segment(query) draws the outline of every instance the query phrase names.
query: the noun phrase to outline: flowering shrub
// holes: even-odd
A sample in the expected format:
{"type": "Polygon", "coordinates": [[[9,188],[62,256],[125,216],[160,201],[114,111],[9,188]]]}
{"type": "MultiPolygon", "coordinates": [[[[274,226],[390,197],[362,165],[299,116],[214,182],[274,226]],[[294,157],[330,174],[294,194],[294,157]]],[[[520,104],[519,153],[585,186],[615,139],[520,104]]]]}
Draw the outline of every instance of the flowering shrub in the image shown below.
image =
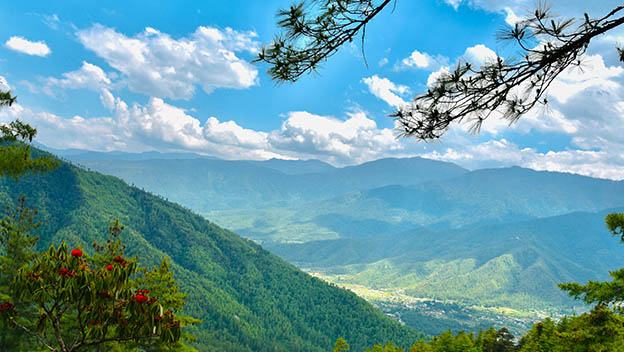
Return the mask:
{"type": "Polygon", "coordinates": [[[36,321],[29,321],[21,316],[10,302],[0,303],[0,318],[31,334],[35,334],[40,343],[50,350],[70,352],[103,343],[130,343],[140,346],[168,346],[181,345],[182,325],[199,322],[192,318],[180,317],[173,313],[184,305],[184,295],[178,293],[166,258],[159,267],[149,270],[137,266],[137,258],[124,258],[121,240],[117,237],[122,228],[116,222],[111,228],[111,236],[104,247],[94,243],[95,254],[91,256],[79,249],[69,250],[64,242],[57,248],[53,245],[46,251],[38,255],[30,264],[22,266],[17,272],[10,288],[15,299],[36,307],[40,314],[36,321]],[[37,326],[36,333],[27,327],[37,326]],[[155,289],[158,294],[152,293],[151,287],[155,289]]]}

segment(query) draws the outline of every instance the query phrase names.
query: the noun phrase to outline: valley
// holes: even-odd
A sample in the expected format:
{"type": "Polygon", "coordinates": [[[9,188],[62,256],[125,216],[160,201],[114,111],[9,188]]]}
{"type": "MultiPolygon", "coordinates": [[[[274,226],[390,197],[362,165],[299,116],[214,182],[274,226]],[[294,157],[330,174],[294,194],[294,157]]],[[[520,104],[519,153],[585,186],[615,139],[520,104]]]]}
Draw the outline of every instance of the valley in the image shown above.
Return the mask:
{"type": "Polygon", "coordinates": [[[438,334],[447,329],[476,331],[487,326],[505,326],[518,336],[547,315],[554,318],[587,309],[583,304],[570,298],[556,286],[561,282],[606,279],[609,271],[624,266],[624,251],[604,228],[604,215],[622,210],[624,183],[569,174],[537,171],[515,167],[469,171],[450,164],[417,158],[381,160],[347,168],[335,168],[315,161],[299,162],[269,160],[265,162],[229,161],[196,158],[184,159],[111,160],[81,157],[79,163],[93,169],[118,176],[138,186],[176,201],[221,226],[252,240],[306,271],[358,294],[398,321],[430,334],[438,334]],[[169,177],[150,178],[173,169],[177,171],[169,177]],[[191,177],[191,170],[203,170],[201,179],[191,177]]]}

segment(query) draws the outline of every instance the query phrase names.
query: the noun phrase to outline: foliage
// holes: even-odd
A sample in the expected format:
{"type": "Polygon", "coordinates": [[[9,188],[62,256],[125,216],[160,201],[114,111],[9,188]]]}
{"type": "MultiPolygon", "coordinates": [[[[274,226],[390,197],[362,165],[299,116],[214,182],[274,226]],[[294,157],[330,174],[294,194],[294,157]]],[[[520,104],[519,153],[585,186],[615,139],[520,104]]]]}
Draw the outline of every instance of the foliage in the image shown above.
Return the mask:
{"type": "Polygon", "coordinates": [[[405,351],[401,348],[397,346],[393,345],[393,342],[389,342],[384,346],[380,344],[375,345],[372,349],[368,349],[364,352],[403,352],[405,351]]]}
{"type": "MultiPolygon", "coordinates": [[[[455,335],[449,330],[439,335],[435,336],[428,341],[424,339],[417,341],[409,348],[409,352],[514,352],[519,350],[513,341],[514,337],[504,328],[497,330],[492,327],[484,331],[480,331],[477,335],[460,332],[455,335]]],[[[385,346],[380,344],[376,345],[369,349],[365,352],[405,352],[402,348],[393,344],[392,342],[388,342],[385,346]]]]}
{"type": "Polygon", "coordinates": [[[515,41],[520,52],[519,59],[506,59],[498,57],[480,68],[475,68],[469,63],[460,62],[452,72],[441,75],[427,92],[415,98],[413,104],[401,108],[393,116],[397,118],[399,125],[398,129],[403,136],[426,140],[437,140],[448,128],[451,123],[469,120],[472,124],[472,131],[478,133],[483,122],[492,116],[498,117],[513,123],[537,104],[547,104],[546,92],[554,80],[569,67],[581,67],[582,57],[592,39],[624,23],[624,17],[615,17],[623,10],[624,6],[619,6],[602,18],[590,19],[586,13],[583,21],[572,18],[559,19],[552,15],[548,7],[543,5],[537,8],[532,16],[516,24],[512,28],[502,30],[500,39],[515,41]]]}
{"type": "MultiPolygon", "coordinates": [[[[416,342],[410,347],[409,352],[585,352],[589,351],[612,352],[622,351],[620,347],[624,346],[624,317],[616,313],[604,305],[599,304],[588,313],[577,316],[565,317],[557,323],[549,318],[537,324],[515,344],[513,336],[504,327],[499,330],[492,328],[480,332],[476,335],[460,332],[455,335],[449,330],[428,340],[422,339],[416,342]]],[[[389,343],[385,346],[377,345],[365,351],[372,352],[403,352],[400,348],[389,343]]]]}
{"type": "Polygon", "coordinates": [[[274,80],[295,82],[304,73],[314,71],[320,63],[337,52],[340,46],[351,41],[362,30],[362,44],[367,23],[393,0],[378,1],[372,0],[324,0],[313,2],[312,8],[304,1],[294,4],[287,10],[279,10],[278,15],[278,25],[283,29],[284,33],[277,36],[269,47],[263,47],[258,56],[257,61],[264,61],[270,64],[269,73],[274,80]]]}
{"type": "MultiPolygon", "coordinates": [[[[26,300],[22,300],[11,294],[10,287],[16,272],[26,263],[30,263],[37,255],[34,247],[39,238],[30,232],[37,228],[40,224],[33,221],[37,211],[29,209],[25,204],[25,196],[18,198],[17,204],[14,209],[7,205],[5,217],[0,222],[0,302],[5,306],[3,312],[10,308],[20,312],[20,316],[27,320],[35,319],[38,315],[33,306],[26,300]]],[[[0,345],[10,350],[27,350],[35,346],[25,331],[12,329],[14,325],[9,321],[0,319],[0,345]]]]}
{"type": "MultiPolygon", "coordinates": [[[[125,224],[124,238],[129,256],[138,255],[143,266],[160,266],[163,256],[168,257],[182,291],[188,294],[182,313],[202,319],[203,323],[187,328],[197,339],[192,346],[202,351],[261,352],[287,352],[295,350],[317,352],[329,350],[338,337],[342,336],[351,341],[351,350],[360,351],[375,343],[391,340],[404,346],[424,335],[391,320],[355,294],[328,284],[306,274],[255,244],[215,225],[182,207],[128,185],[119,179],[78,168],[63,162],[58,169],[41,176],[24,176],[18,183],[6,178],[0,180],[0,201],[8,202],[24,194],[39,211],[41,223],[37,248],[41,250],[64,241],[72,248],[85,248],[95,241],[106,240],[100,229],[108,227],[110,219],[118,219],[125,224]]],[[[33,148],[33,155],[47,155],[33,148]]]]}
{"type": "Polygon", "coordinates": [[[331,352],[339,352],[348,351],[350,350],[350,346],[349,345],[343,338],[340,338],[335,342],[333,351],[331,352]]]}
{"type": "MultiPolygon", "coordinates": [[[[183,324],[199,323],[197,320],[173,314],[184,305],[185,295],[179,293],[166,258],[159,267],[150,272],[137,266],[137,258],[125,258],[119,234],[123,228],[116,221],[110,228],[110,235],[105,246],[94,243],[96,254],[91,256],[79,249],[69,251],[65,241],[57,248],[53,245],[43,253],[16,256],[14,251],[6,251],[5,262],[22,257],[21,267],[16,271],[8,292],[9,300],[4,302],[1,316],[3,325],[36,338],[37,342],[49,350],[66,352],[82,350],[88,347],[106,344],[111,348],[115,346],[131,349],[136,346],[144,350],[180,350],[186,348],[180,341],[183,324]],[[27,314],[13,302],[18,302],[29,314],[34,307],[38,315],[27,314]]],[[[15,212],[12,221],[27,222],[20,228],[13,227],[11,221],[3,221],[3,232],[10,233],[13,242],[25,242],[27,248],[34,244],[31,237],[22,236],[21,228],[29,229],[33,227],[31,211],[22,207],[15,212]]]]}
{"type": "MultiPolygon", "coordinates": [[[[609,273],[613,280],[608,282],[590,281],[584,285],[574,282],[567,283],[558,285],[560,288],[568,292],[568,294],[578,299],[580,298],[588,304],[606,305],[613,304],[620,313],[624,313],[624,268],[617,270],[609,273]]],[[[613,236],[620,236],[620,241],[624,243],[624,213],[613,213],[606,216],[606,223],[613,236]]]]}
{"type": "MultiPolygon", "coordinates": [[[[514,41],[519,52],[518,59],[509,58],[504,60],[499,57],[479,68],[467,63],[460,62],[452,72],[441,75],[427,92],[417,96],[412,104],[402,107],[393,115],[397,120],[399,133],[403,136],[426,140],[438,140],[453,122],[471,121],[473,132],[478,132],[484,120],[492,116],[500,117],[512,123],[537,104],[547,104],[546,92],[553,81],[567,68],[582,65],[581,59],[592,39],[623,24],[624,17],[616,17],[624,10],[624,6],[618,6],[601,18],[591,19],[586,13],[581,21],[575,18],[559,19],[552,15],[548,6],[541,4],[530,17],[501,32],[500,39],[514,41]]],[[[314,72],[320,62],[335,54],[339,47],[361,33],[363,43],[367,23],[392,1],[354,0],[313,0],[292,5],[289,10],[279,10],[278,23],[284,33],[277,36],[271,44],[260,52],[257,60],[270,64],[269,73],[273,79],[279,82],[293,82],[306,72],[314,72]]],[[[618,47],[619,57],[624,57],[624,50],[618,47]]]]}
{"type": "Polygon", "coordinates": [[[556,323],[549,319],[535,325],[519,342],[521,352],[581,352],[590,351],[613,352],[620,351],[624,343],[624,317],[616,313],[603,304],[598,304],[588,313],[577,316],[565,318],[556,323]]]}
{"type": "MultiPolygon", "coordinates": [[[[37,173],[43,173],[58,167],[58,162],[52,158],[40,158],[32,159],[30,153],[30,145],[24,142],[31,142],[36,135],[37,131],[29,125],[22,122],[18,119],[5,125],[0,125],[0,176],[7,176],[12,177],[17,180],[18,177],[28,172],[37,173]]],[[[17,98],[12,96],[10,92],[0,91],[0,107],[11,106],[17,98]]]]}

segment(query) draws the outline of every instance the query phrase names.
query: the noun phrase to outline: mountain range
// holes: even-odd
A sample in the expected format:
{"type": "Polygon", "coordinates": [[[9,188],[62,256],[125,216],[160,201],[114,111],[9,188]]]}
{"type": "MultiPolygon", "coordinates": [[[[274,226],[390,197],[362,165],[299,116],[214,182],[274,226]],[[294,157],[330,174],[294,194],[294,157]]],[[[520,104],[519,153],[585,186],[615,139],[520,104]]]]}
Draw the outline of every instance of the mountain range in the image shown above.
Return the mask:
{"type": "MultiPolygon", "coordinates": [[[[567,313],[583,305],[571,300],[556,287],[559,282],[606,279],[608,271],[624,266],[622,249],[604,228],[604,215],[624,210],[624,182],[594,178],[566,173],[539,171],[516,167],[469,171],[454,164],[418,158],[384,159],[340,169],[318,161],[269,160],[265,161],[230,161],[210,159],[173,159],[129,160],[100,158],[79,161],[89,168],[117,176],[196,211],[212,221],[260,244],[292,263],[333,283],[347,287],[380,290],[392,296],[395,292],[416,299],[433,299],[457,303],[462,307],[488,307],[531,317],[567,313]]],[[[419,328],[412,318],[411,325],[419,328]]]]}
{"type": "Polygon", "coordinates": [[[139,255],[141,265],[155,265],[166,256],[173,262],[172,267],[183,292],[189,294],[184,313],[203,320],[203,324],[190,329],[198,338],[195,346],[201,351],[328,351],[338,337],[347,338],[355,349],[392,340],[406,347],[424,335],[412,329],[400,325],[351,292],[330,285],[299,270],[256,244],[218,226],[182,207],[157,196],[128,185],[120,179],[85,170],[63,161],[59,168],[42,176],[38,175],[23,177],[18,182],[5,178],[0,179],[0,201],[8,205],[25,193],[28,206],[38,210],[37,221],[41,222],[38,232],[40,249],[65,241],[71,246],[90,248],[94,240],[104,241],[110,221],[117,219],[126,227],[122,234],[130,255],[139,255]]]}

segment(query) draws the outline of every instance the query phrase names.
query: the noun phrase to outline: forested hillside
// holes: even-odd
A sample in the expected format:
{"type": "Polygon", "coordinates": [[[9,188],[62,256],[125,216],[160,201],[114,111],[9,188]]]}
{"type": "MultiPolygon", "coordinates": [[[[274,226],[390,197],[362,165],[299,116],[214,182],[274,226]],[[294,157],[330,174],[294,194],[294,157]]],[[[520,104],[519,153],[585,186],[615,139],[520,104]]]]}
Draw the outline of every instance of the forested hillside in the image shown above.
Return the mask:
{"type": "Polygon", "coordinates": [[[314,162],[275,160],[261,162],[199,160],[89,161],[90,165],[140,180],[151,187],[162,181],[157,191],[168,197],[179,197],[180,202],[194,209],[199,206],[192,199],[240,207],[213,211],[204,215],[217,223],[259,243],[301,268],[320,275],[323,279],[348,287],[414,326],[426,328],[429,333],[438,333],[449,328],[472,329],[489,326],[491,319],[503,321],[516,332],[526,331],[532,321],[545,314],[571,313],[575,303],[557,288],[557,283],[605,278],[608,272],[624,264],[620,259],[622,251],[606,233],[603,222],[606,209],[619,212],[623,205],[624,183],[564,173],[539,171],[517,167],[467,171],[450,164],[414,158],[410,159],[385,159],[350,167],[333,169],[314,162]],[[199,191],[178,190],[171,180],[178,177],[162,166],[189,172],[185,179],[191,178],[193,168],[200,170],[204,178],[193,182],[206,185],[199,191]],[[412,299],[435,299],[428,305],[414,304],[412,299]],[[314,173],[304,173],[310,167],[325,171],[314,173]],[[327,195],[341,190],[352,190],[346,193],[327,195]],[[482,305],[494,311],[480,311],[482,305]],[[460,313],[467,308],[471,314],[460,313]]]}
{"type": "Polygon", "coordinates": [[[309,242],[301,244],[275,244],[267,246],[273,252],[300,266],[332,275],[336,282],[403,290],[406,294],[417,297],[430,297],[461,302],[472,305],[479,304],[496,307],[508,307],[520,310],[551,310],[558,307],[570,307],[581,302],[574,302],[556,286],[560,283],[571,281],[606,280],[609,272],[624,266],[624,248],[617,243],[617,239],[610,237],[604,225],[604,216],[609,213],[622,211],[623,207],[596,213],[577,213],[535,220],[452,230],[437,230],[418,229],[397,234],[360,239],[356,238],[309,242]]]}
{"type": "Polygon", "coordinates": [[[129,254],[139,254],[144,265],[154,265],[166,255],[171,259],[181,290],[189,294],[185,309],[186,313],[204,321],[201,325],[191,330],[198,337],[197,346],[201,351],[326,351],[339,336],[349,338],[356,351],[370,344],[392,340],[406,346],[420,336],[417,332],[392,321],[353,293],[329,285],[304,273],[253,243],[215,225],[182,207],[128,185],[116,178],[83,170],[64,162],[60,168],[43,176],[24,177],[17,183],[5,178],[0,181],[0,202],[10,203],[25,193],[28,205],[39,210],[38,220],[41,221],[39,247],[43,248],[63,240],[88,248],[94,239],[103,240],[111,220],[118,219],[127,227],[123,234],[129,254]]]}

